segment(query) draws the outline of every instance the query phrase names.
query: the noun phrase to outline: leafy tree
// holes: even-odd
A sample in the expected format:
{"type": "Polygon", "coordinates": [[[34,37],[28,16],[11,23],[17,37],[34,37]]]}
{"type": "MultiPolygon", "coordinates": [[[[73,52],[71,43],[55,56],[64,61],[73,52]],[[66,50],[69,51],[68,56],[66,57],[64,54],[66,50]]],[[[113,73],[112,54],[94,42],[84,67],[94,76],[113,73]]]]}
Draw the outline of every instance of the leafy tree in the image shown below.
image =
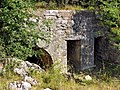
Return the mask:
{"type": "MultiPolygon", "coordinates": [[[[39,31],[41,30],[36,30],[37,20],[35,16],[34,15],[35,19],[32,19],[33,16],[30,11],[31,6],[32,6],[30,1],[28,0],[2,0],[0,3],[0,25],[0,45],[2,48],[0,49],[2,53],[3,51],[4,53],[4,56],[16,57],[24,60],[25,59],[29,56],[30,56],[35,53],[32,49],[32,46],[33,48],[36,42],[37,42],[38,38],[44,39],[44,32],[39,31]]],[[[2,57],[3,55],[0,55],[2,57]]]]}

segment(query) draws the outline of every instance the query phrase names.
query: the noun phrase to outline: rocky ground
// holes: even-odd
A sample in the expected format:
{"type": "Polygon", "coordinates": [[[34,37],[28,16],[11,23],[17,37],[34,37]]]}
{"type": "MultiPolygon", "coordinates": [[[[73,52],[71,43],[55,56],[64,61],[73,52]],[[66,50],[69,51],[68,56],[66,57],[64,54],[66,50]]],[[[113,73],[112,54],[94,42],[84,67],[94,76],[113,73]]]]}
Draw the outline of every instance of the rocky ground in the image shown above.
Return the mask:
{"type": "MultiPolygon", "coordinates": [[[[8,58],[6,59],[0,60],[0,90],[68,90],[100,90],[103,86],[103,89],[102,90],[120,90],[120,83],[119,79],[115,79],[115,80],[109,83],[110,82],[105,83],[104,81],[99,81],[102,79],[95,79],[95,77],[89,73],[90,74],[85,74],[81,72],[79,75],[75,74],[67,73],[60,73],[59,69],[53,68],[55,69],[51,69],[47,71],[46,71],[39,66],[33,63],[27,62],[29,61],[24,61],[14,58],[8,58]],[[13,73],[11,75],[8,69],[13,73]],[[3,75],[6,73],[7,73],[7,75],[3,75]],[[17,78],[14,76],[17,75],[17,78]],[[4,82],[6,83],[3,83],[4,82]]],[[[104,75],[103,79],[107,79],[105,75],[104,75]]]]}

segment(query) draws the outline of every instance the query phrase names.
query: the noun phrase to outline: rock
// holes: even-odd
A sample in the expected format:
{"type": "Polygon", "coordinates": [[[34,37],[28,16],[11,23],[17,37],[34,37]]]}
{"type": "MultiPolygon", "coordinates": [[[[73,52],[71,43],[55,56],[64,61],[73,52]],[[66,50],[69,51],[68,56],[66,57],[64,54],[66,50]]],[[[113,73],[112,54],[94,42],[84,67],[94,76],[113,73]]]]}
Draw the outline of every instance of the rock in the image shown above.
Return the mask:
{"type": "Polygon", "coordinates": [[[37,19],[31,18],[30,17],[29,21],[36,22],[37,22],[37,19]]]}
{"type": "Polygon", "coordinates": [[[49,88],[45,88],[47,89],[42,89],[45,90],[53,90],[49,88]]]}
{"type": "Polygon", "coordinates": [[[23,68],[24,70],[24,71],[28,72],[29,71],[29,67],[33,66],[32,65],[31,63],[31,66],[26,63],[26,61],[22,61],[18,66],[18,68],[23,68]]]}
{"type": "Polygon", "coordinates": [[[68,20],[62,20],[62,24],[61,22],[62,25],[66,24],[67,26],[68,20]]]}
{"type": "Polygon", "coordinates": [[[31,88],[31,84],[27,82],[22,81],[22,90],[30,90],[31,88]]]}
{"type": "Polygon", "coordinates": [[[24,79],[24,81],[30,83],[32,85],[37,85],[39,83],[37,81],[30,76],[25,76],[24,79]]]}
{"type": "Polygon", "coordinates": [[[31,68],[31,69],[38,70],[39,72],[43,72],[46,71],[39,66],[40,65],[34,64],[33,65],[31,68]]]}
{"type": "Polygon", "coordinates": [[[11,90],[15,90],[17,87],[16,81],[9,83],[8,88],[11,90]]]}
{"type": "Polygon", "coordinates": [[[71,22],[72,26],[76,23],[72,20],[71,22]]]}
{"type": "Polygon", "coordinates": [[[29,70],[36,70],[40,72],[46,71],[42,69],[39,65],[33,63],[27,62],[29,61],[24,61],[14,58],[3,58],[0,63],[0,71],[5,71],[5,70],[4,66],[11,65],[11,64],[14,65],[13,71],[17,74],[19,74],[23,79],[23,81],[18,81],[10,82],[8,85],[9,90],[30,90],[32,85],[33,85],[33,86],[38,84],[37,80],[36,80],[30,76],[27,76],[31,73],[27,73],[31,71],[29,70]]]}
{"type": "Polygon", "coordinates": [[[53,10],[45,10],[44,15],[45,16],[56,16],[58,12],[59,11],[53,10]]]}
{"type": "Polygon", "coordinates": [[[31,63],[27,61],[22,61],[15,69],[14,67],[14,72],[20,75],[20,76],[24,76],[28,75],[28,73],[30,69],[39,71],[40,72],[44,72],[44,71],[39,65],[32,63],[31,63]]]}
{"type": "Polygon", "coordinates": [[[46,19],[53,19],[53,20],[58,18],[54,16],[45,16],[46,19]]]}
{"type": "Polygon", "coordinates": [[[10,90],[30,90],[31,88],[31,84],[27,82],[21,81],[16,81],[9,83],[8,87],[9,89],[10,90]]]}
{"type": "MultiPolygon", "coordinates": [[[[27,61],[24,62],[28,67],[32,67],[33,64],[27,61]]],[[[25,66],[24,65],[24,67],[25,67],[25,66]]]]}
{"type": "Polygon", "coordinates": [[[15,67],[14,72],[20,75],[20,76],[24,76],[29,74],[24,70],[26,69],[23,68],[16,68],[15,67]]]}
{"type": "Polygon", "coordinates": [[[92,80],[92,77],[88,75],[86,75],[85,78],[85,80],[89,81],[92,80]]]}

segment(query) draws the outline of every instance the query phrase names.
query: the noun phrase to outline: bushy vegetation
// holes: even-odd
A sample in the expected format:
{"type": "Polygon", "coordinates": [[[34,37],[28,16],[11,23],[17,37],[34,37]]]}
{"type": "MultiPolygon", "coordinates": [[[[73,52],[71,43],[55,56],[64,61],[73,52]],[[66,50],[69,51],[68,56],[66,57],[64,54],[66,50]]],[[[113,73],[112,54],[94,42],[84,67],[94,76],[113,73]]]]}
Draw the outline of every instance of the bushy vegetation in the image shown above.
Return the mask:
{"type": "Polygon", "coordinates": [[[99,2],[98,6],[95,6],[95,10],[101,15],[101,20],[105,26],[109,31],[108,37],[113,44],[114,42],[115,47],[116,45],[119,50],[120,46],[120,0],[110,0],[112,1],[108,0],[107,1],[101,0],[99,0],[99,2]]]}
{"type": "Polygon", "coordinates": [[[36,28],[37,22],[37,17],[32,14],[31,10],[30,10],[33,4],[31,4],[31,1],[27,0],[2,0],[0,3],[0,14],[1,12],[0,19],[0,47],[1,47],[0,49],[2,53],[0,53],[0,57],[4,57],[7,56],[12,57],[16,57],[24,60],[29,56],[30,56],[35,53],[32,49],[33,46],[34,48],[36,41],[37,43],[38,38],[43,39],[45,38],[41,35],[44,35],[44,32],[39,30],[36,28]]]}

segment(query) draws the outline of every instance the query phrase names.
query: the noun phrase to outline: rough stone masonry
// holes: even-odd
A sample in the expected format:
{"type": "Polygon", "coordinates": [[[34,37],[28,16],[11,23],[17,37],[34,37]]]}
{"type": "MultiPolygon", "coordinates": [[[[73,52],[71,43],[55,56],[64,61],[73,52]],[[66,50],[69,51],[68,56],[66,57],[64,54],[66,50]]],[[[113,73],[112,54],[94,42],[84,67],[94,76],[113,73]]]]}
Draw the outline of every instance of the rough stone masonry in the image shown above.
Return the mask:
{"type": "Polygon", "coordinates": [[[96,29],[97,23],[97,19],[95,14],[91,11],[83,11],[65,10],[47,10],[43,11],[38,11],[34,12],[39,18],[38,23],[39,21],[39,26],[38,26],[41,30],[41,22],[45,21],[53,22],[48,26],[49,27],[42,29],[51,34],[51,38],[49,43],[41,42],[38,44],[41,48],[43,46],[44,49],[51,55],[54,62],[56,61],[60,61],[63,66],[63,67],[67,67],[67,65],[74,66],[72,67],[76,70],[82,70],[90,68],[90,67],[94,67],[94,32],[96,29]],[[68,47],[67,48],[68,44],[72,43],[73,41],[73,47],[70,46],[72,45],[68,45],[72,48],[71,51],[68,47]],[[78,41],[79,44],[78,44],[79,50],[77,50],[78,48],[77,48],[75,43],[77,43],[78,41]],[[76,57],[78,58],[73,58],[76,57]]]}

